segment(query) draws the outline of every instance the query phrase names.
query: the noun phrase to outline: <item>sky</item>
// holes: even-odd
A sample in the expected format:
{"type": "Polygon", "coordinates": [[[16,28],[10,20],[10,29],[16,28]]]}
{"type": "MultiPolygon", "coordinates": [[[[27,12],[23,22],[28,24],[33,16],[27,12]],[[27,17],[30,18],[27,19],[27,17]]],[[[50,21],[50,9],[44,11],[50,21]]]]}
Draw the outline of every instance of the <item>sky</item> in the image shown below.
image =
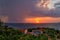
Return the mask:
{"type": "Polygon", "coordinates": [[[2,20],[2,21],[10,23],[53,23],[60,22],[60,0],[0,0],[0,17],[2,20]]]}

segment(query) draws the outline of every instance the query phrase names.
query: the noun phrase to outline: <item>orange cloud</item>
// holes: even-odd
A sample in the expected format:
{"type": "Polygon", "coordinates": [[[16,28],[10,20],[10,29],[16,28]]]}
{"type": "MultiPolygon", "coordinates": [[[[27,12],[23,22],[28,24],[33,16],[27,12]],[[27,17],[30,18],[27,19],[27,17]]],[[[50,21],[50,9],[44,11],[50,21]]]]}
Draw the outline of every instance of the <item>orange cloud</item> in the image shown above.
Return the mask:
{"type": "Polygon", "coordinates": [[[56,18],[50,17],[36,17],[32,18],[25,18],[25,23],[49,23],[60,22],[60,18],[56,18]]]}
{"type": "Polygon", "coordinates": [[[39,23],[40,19],[41,18],[27,18],[26,17],[25,22],[32,23],[39,23]]]}

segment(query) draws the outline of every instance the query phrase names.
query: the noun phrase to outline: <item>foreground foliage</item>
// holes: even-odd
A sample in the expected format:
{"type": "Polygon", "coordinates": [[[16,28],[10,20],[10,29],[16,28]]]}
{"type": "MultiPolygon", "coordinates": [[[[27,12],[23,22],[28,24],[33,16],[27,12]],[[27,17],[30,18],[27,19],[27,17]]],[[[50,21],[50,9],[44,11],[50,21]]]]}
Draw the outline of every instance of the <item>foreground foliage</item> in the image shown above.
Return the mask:
{"type": "MultiPolygon", "coordinates": [[[[44,29],[43,33],[37,36],[29,34],[30,35],[25,34],[21,32],[19,31],[21,30],[15,30],[17,29],[10,28],[7,26],[2,26],[2,24],[4,23],[0,22],[0,40],[49,40],[49,39],[53,40],[60,39],[60,31],[58,30],[57,30],[50,28],[44,28],[44,29]]],[[[31,32],[33,29],[36,30],[36,28],[31,29],[27,30],[31,32]]],[[[37,29],[39,29],[38,27],[37,29]]]]}
{"type": "Polygon", "coordinates": [[[48,40],[48,38],[51,38],[52,40],[56,40],[56,38],[60,38],[60,31],[52,29],[46,28],[45,29],[44,33],[37,36],[31,35],[32,34],[28,35],[27,35],[23,33],[18,30],[12,29],[14,28],[5,27],[1,26],[0,29],[0,40],[48,40]]]}

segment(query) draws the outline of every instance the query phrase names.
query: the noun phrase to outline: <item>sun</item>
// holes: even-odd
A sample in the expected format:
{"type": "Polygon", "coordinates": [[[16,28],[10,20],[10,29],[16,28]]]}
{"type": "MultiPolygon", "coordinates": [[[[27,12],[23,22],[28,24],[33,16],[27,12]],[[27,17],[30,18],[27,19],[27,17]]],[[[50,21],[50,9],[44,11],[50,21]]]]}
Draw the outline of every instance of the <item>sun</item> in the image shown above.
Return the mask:
{"type": "Polygon", "coordinates": [[[36,20],[36,23],[39,23],[39,20],[36,20]]]}
{"type": "Polygon", "coordinates": [[[34,18],[25,18],[25,22],[32,23],[40,23],[40,18],[36,18],[38,17],[34,18]]]}
{"type": "Polygon", "coordinates": [[[37,23],[40,23],[40,18],[35,18],[35,22],[37,23]]]}

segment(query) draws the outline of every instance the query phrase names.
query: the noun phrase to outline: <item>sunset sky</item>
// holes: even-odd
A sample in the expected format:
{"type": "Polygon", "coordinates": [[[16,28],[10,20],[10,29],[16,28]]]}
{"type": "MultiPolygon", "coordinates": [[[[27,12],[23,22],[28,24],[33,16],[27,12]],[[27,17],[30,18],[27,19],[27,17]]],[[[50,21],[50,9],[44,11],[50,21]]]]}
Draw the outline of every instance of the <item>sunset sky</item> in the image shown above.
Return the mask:
{"type": "Polygon", "coordinates": [[[0,17],[2,20],[2,21],[10,23],[53,23],[60,22],[60,0],[0,0],[0,17]]]}

